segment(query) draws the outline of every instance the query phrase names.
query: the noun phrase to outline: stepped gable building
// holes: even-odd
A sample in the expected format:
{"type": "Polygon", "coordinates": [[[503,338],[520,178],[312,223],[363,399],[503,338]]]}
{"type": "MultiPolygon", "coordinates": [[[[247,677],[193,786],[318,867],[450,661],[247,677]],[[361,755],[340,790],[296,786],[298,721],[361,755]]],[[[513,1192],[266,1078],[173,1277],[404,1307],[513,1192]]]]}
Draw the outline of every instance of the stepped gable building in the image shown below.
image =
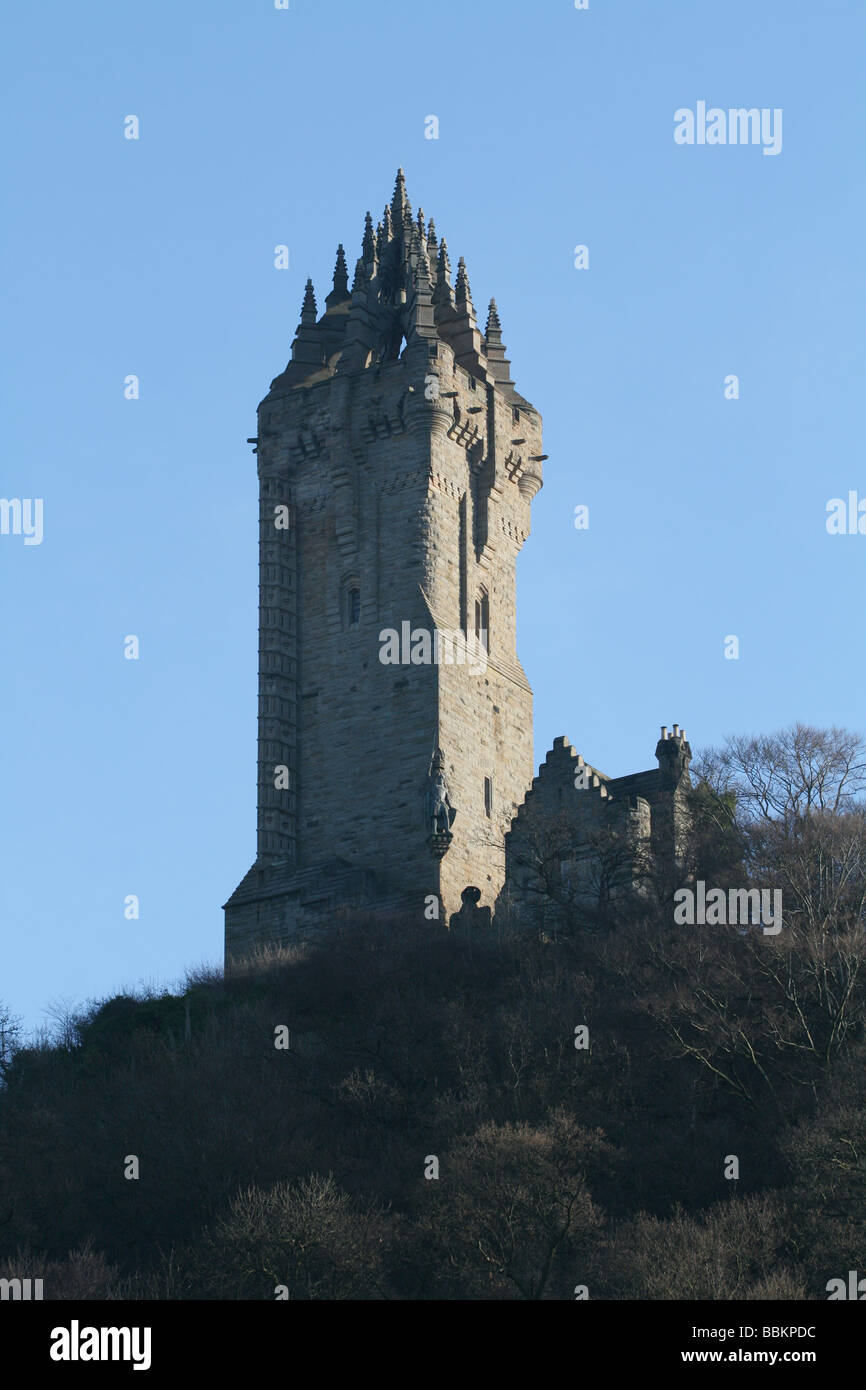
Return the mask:
{"type": "Polygon", "coordinates": [[[658,767],[612,779],[585,761],[563,736],[555,740],[506,836],[506,883],[499,906],[541,907],[540,919],[555,918],[557,901],[595,905],[623,891],[644,891],[649,876],[662,874],[681,882],[689,816],[687,804],[691,750],[684,731],[674,724],[671,733],[664,725],[655,751],[658,767]]]}
{"type": "MultiPolygon", "coordinates": [[[[453,279],[448,247],[421,209],[413,215],[400,169],[391,201],[375,228],[368,212],[351,285],[342,245],[321,316],[308,280],[289,362],[259,406],[255,443],[260,491],[258,771],[257,859],[226,904],[226,959],[326,921],[338,907],[409,907],[422,913],[437,899],[440,921],[489,914],[506,889],[508,846],[517,871],[518,844],[555,780],[566,797],[569,749],[559,740],[523,806],[533,776],[532,693],[515,648],[515,564],[530,529],[530,503],[542,485],[541,416],[513,384],[496,303],[491,300],[483,334],[478,325],[463,258],[453,279]]],[[[598,782],[594,801],[626,806],[639,831],[665,813],[667,751],[657,772],[598,782]]]]}

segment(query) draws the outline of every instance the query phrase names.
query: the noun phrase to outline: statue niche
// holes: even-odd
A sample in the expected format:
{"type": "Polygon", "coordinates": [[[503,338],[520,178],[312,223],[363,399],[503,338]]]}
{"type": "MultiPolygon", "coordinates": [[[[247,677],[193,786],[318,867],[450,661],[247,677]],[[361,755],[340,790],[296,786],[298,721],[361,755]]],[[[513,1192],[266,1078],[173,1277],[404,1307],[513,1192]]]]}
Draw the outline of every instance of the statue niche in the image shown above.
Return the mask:
{"type": "Polygon", "coordinates": [[[427,813],[431,836],[431,845],[435,854],[441,858],[447,850],[453,838],[451,831],[457,812],[451,800],[448,786],[444,771],[444,759],[441,750],[437,749],[431,761],[427,799],[427,813]]]}

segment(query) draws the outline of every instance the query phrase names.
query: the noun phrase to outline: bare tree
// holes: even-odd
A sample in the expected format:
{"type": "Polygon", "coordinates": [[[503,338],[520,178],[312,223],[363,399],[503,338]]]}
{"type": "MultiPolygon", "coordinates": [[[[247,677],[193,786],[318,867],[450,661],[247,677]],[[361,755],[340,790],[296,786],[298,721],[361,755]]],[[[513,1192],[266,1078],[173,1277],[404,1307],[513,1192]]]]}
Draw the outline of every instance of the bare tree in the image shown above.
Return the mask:
{"type": "Polygon", "coordinates": [[[78,1041],[78,1019],[73,999],[69,997],[58,997],[50,1001],[45,1011],[53,1027],[50,1031],[52,1041],[66,1051],[71,1051],[78,1041]]]}
{"type": "Polygon", "coordinates": [[[850,1054],[860,1034],[866,996],[866,937],[858,924],[837,923],[831,931],[795,918],[777,939],[752,932],[742,937],[732,928],[699,929],[697,935],[684,937],[664,931],[647,935],[644,945],[658,984],[643,1006],[675,1045],[677,1054],[699,1064],[708,1079],[752,1106],[763,1106],[769,1100],[783,1112],[802,1087],[814,1088],[828,1069],[850,1054]]]}
{"type": "Polygon", "coordinates": [[[0,1079],[4,1079],[10,1067],[21,1038],[21,1024],[20,1019],[13,1015],[6,1005],[0,1000],[0,1079]]]}
{"type": "Polygon", "coordinates": [[[729,737],[720,749],[708,749],[695,764],[696,773],[719,793],[734,792],[741,819],[776,819],[786,823],[820,810],[836,813],[853,809],[866,793],[866,741],[861,735],[835,726],[825,730],[799,723],[770,735],[729,737]]]}
{"type": "Polygon", "coordinates": [[[634,841],[625,830],[613,825],[582,825],[562,810],[523,828],[512,844],[511,867],[524,908],[539,930],[555,938],[559,930],[592,929],[608,925],[613,907],[618,918],[628,910],[627,893],[646,890],[650,882],[651,864],[648,846],[634,841]]]}
{"type": "Polygon", "coordinates": [[[786,926],[797,925],[820,931],[841,930],[866,924],[866,810],[857,809],[845,812],[815,811],[790,821],[754,822],[747,829],[748,859],[753,876],[774,881],[782,890],[786,926]]]}
{"type": "Polygon", "coordinates": [[[586,1178],[586,1165],[611,1152],[600,1131],[586,1130],[564,1109],[550,1114],[543,1125],[485,1123],[472,1135],[460,1139],[446,1160],[454,1181],[453,1196],[440,1204],[438,1236],[465,1279],[462,1296],[538,1300],[562,1296],[578,1276],[602,1225],[602,1215],[591,1199],[586,1178]]]}

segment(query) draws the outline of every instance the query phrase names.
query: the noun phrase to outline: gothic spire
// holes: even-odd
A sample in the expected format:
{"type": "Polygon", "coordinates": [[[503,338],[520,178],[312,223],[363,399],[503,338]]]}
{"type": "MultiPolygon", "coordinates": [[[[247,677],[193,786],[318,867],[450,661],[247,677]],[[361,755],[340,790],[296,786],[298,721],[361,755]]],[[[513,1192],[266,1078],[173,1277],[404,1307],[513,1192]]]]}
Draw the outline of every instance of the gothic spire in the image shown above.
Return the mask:
{"type": "Polygon", "coordinates": [[[429,263],[426,254],[418,254],[413,279],[414,295],[412,309],[412,330],[418,339],[436,339],[435,313],[433,302],[433,288],[430,276],[429,263]]]}
{"type": "Polygon", "coordinates": [[[435,285],[437,274],[438,242],[436,234],[434,218],[431,218],[427,229],[426,244],[426,249],[429,265],[431,279],[435,285]]]}
{"type": "Polygon", "coordinates": [[[371,214],[368,210],[365,216],[365,227],[362,244],[362,257],[365,264],[371,264],[375,258],[376,250],[376,242],[373,227],[371,214]]]}
{"type": "Polygon", "coordinates": [[[460,256],[458,264],[458,270],[455,288],[455,296],[458,312],[466,312],[474,317],[474,311],[464,257],[460,256]]]}
{"type": "Polygon", "coordinates": [[[326,299],[327,309],[349,299],[348,282],[348,272],[343,245],[339,244],[337,251],[336,261],[333,279],[333,289],[326,299]]]}
{"type": "Polygon", "coordinates": [[[453,307],[454,297],[451,282],[451,269],[446,240],[444,236],[439,246],[437,266],[437,276],[434,301],[438,306],[447,307],[453,307]]]}
{"type": "Polygon", "coordinates": [[[301,313],[301,325],[305,326],[310,325],[315,325],[317,317],[317,309],[313,283],[309,277],[306,282],[304,298],[301,313]]]}
{"type": "Polygon", "coordinates": [[[308,374],[319,366],[322,360],[321,331],[317,323],[317,308],[312,279],[307,279],[300,319],[291,350],[291,360],[286,372],[308,374]]]}
{"type": "Polygon", "coordinates": [[[397,173],[394,192],[391,204],[391,211],[395,229],[400,229],[406,220],[407,214],[411,217],[411,207],[406,193],[404,172],[401,166],[397,173]]]}
{"type": "Polygon", "coordinates": [[[484,345],[477,323],[464,259],[461,257],[458,264],[453,312],[443,320],[442,329],[454,351],[456,360],[472,375],[485,376],[484,345]]]}
{"type": "Polygon", "coordinates": [[[415,271],[415,281],[432,297],[433,286],[432,284],[427,257],[419,254],[415,271]]]}
{"type": "Polygon", "coordinates": [[[490,373],[496,382],[513,386],[510,375],[510,362],[506,355],[507,350],[502,342],[501,324],[495,299],[491,299],[489,309],[483,347],[490,373]]]}
{"type": "Polygon", "coordinates": [[[407,194],[403,168],[398,169],[393,193],[377,225],[368,210],[365,216],[360,254],[351,276],[342,243],[337,249],[332,284],[320,319],[312,280],[307,281],[289,366],[278,382],[287,389],[305,380],[360,371],[371,362],[397,360],[398,341],[403,335],[412,349],[412,372],[431,356],[436,337],[452,351],[456,362],[478,380],[503,384],[507,396],[520,403],[511,379],[496,301],[490,301],[485,330],[477,321],[465,260],[461,257],[453,275],[446,240],[437,234],[435,223],[420,206],[414,216],[407,194]]]}

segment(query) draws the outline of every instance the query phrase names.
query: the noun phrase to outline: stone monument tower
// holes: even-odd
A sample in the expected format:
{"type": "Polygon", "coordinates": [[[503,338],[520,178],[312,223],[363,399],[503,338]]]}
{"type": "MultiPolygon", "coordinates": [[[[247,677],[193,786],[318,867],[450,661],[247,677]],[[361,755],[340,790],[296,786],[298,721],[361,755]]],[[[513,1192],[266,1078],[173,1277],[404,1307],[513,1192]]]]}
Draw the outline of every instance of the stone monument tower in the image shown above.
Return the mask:
{"type": "Polygon", "coordinates": [[[421,211],[413,217],[401,169],[391,201],[376,227],[368,213],[351,289],[342,245],[321,316],[309,280],[289,362],[259,406],[256,445],[260,495],[260,605],[258,743],[258,827],[256,861],[226,904],[226,958],[324,921],[340,906],[403,907],[444,920],[460,908],[465,888],[477,888],[481,905],[493,905],[505,879],[505,835],[533,777],[532,694],[515,651],[515,563],[530,528],[530,504],[541,485],[541,418],[512,383],[497,308],[491,301],[484,333],[478,327],[463,259],[453,281],[447,245],[421,211]]]}

